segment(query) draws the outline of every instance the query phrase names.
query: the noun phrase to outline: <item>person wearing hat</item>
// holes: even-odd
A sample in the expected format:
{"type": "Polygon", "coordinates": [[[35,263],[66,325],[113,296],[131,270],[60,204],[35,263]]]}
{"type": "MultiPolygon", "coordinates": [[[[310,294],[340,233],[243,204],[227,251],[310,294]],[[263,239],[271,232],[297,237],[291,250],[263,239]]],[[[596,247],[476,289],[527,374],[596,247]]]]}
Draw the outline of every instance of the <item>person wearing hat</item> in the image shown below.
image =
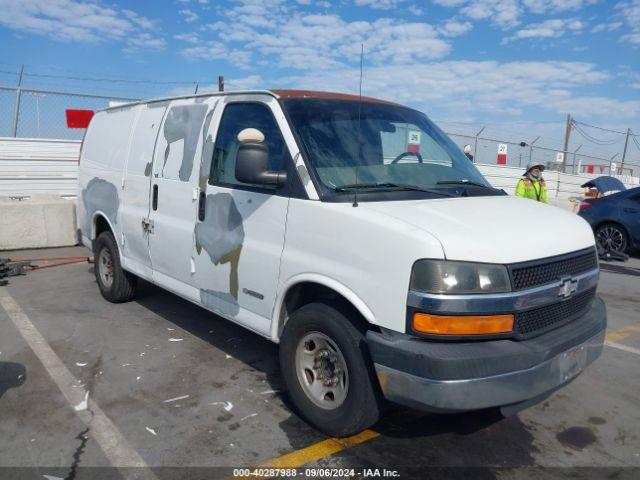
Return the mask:
{"type": "Polygon", "coordinates": [[[515,192],[517,196],[534,200],[539,202],[548,203],[548,194],[546,185],[544,180],[542,177],[542,172],[545,168],[544,165],[534,163],[530,163],[522,179],[519,180],[515,192]]]}

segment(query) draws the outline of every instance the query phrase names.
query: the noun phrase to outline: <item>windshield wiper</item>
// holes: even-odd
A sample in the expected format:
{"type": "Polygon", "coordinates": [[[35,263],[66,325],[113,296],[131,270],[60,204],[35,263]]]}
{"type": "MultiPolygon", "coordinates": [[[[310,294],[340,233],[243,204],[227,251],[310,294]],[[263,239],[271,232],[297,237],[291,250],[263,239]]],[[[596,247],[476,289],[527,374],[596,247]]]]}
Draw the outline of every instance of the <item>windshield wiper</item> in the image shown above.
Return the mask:
{"type": "Polygon", "coordinates": [[[441,196],[453,197],[454,195],[433,189],[423,188],[415,185],[386,182],[381,182],[377,183],[362,183],[341,185],[334,188],[337,191],[347,191],[357,189],[393,188],[431,193],[441,196]]]}
{"type": "Polygon", "coordinates": [[[435,183],[438,185],[469,185],[483,188],[495,191],[500,190],[493,187],[488,186],[484,184],[466,180],[442,180],[435,183]]]}

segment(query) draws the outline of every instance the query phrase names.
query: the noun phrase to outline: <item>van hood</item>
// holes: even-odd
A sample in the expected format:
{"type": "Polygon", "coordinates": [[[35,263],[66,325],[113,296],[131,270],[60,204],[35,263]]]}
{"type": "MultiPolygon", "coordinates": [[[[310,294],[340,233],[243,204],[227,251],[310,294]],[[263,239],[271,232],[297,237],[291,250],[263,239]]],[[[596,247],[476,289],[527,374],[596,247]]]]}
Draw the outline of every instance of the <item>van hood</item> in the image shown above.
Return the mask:
{"type": "Polygon", "coordinates": [[[495,197],[467,197],[410,201],[380,202],[363,202],[358,206],[401,220],[434,236],[441,242],[446,259],[493,263],[512,263],[554,256],[594,246],[594,234],[587,222],[577,215],[560,208],[517,197],[499,196],[495,197]]]}

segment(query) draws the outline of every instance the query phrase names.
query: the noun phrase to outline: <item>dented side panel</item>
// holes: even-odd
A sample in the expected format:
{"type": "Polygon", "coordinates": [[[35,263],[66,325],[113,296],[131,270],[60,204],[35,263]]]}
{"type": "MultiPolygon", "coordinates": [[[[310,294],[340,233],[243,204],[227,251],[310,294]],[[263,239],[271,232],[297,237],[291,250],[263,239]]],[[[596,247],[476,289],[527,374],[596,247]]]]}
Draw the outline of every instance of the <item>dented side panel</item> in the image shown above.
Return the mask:
{"type": "MultiPolygon", "coordinates": [[[[204,221],[197,221],[194,230],[196,243],[195,276],[200,293],[200,302],[206,307],[268,337],[276,294],[289,198],[273,194],[209,184],[212,154],[215,143],[215,134],[205,140],[200,175],[200,186],[206,188],[206,215],[204,221]]],[[[248,102],[261,102],[267,105],[276,120],[279,107],[275,99],[258,95],[227,98],[219,106],[212,119],[212,132],[217,132],[225,105],[235,101],[248,102]]],[[[243,128],[252,128],[251,119],[247,117],[247,125],[243,128]]]]}
{"type": "Polygon", "coordinates": [[[100,112],[94,116],[87,131],[84,142],[78,178],[79,187],[77,205],[78,226],[85,241],[95,240],[95,219],[100,215],[106,218],[113,231],[118,247],[122,249],[121,235],[122,231],[120,214],[122,201],[121,194],[124,168],[130,145],[132,128],[136,117],[136,109],[128,108],[115,111],[100,112]]]}
{"type": "Polygon", "coordinates": [[[123,252],[123,264],[133,272],[146,278],[151,278],[151,263],[149,251],[149,234],[143,227],[143,220],[149,217],[150,202],[151,171],[153,163],[153,156],[156,143],[166,106],[150,108],[146,105],[137,106],[138,114],[134,127],[132,140],[125,171],[125,179],[122,193],[121,218],[124,239],[123,252]]]}
{"type": "Polygon", "coordinates": [[[206,140],[202,132],[205,124],[214,110],[218,98],[198,98],[172,101],[168,106],[157,138],[151,180],[151,191],[157,187],[157,210],[151,210],[149,217],[153,224],[153,233],[148,236],[153,275],[161,282],[170,277],[174,292],[178,286],[181,294],[195,301],[199,301],[199,293],[194,275],[195,236],[194,231],[198,209],[201,153],[206,140]]]}

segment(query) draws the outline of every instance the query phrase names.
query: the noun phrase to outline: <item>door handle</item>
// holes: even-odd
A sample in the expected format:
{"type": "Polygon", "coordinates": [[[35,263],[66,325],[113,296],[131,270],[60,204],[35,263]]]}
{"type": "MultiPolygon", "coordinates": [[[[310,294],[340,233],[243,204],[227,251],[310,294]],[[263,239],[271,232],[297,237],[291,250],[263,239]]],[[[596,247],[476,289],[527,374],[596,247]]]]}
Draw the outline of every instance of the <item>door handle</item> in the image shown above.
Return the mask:
{"type": "Polygon", "coordinates": [[[157,210],[158,204],[158,185],[156,184],[155,183],[153,187],[152,204],[152,208],[154,211],[157,210]]]}
{"type": "Polygon", "coordinates": [[[206,202],[206,196],[205,192],[200,192],[199,196],[198,209],[198,219],[199,221],[203,221],[205,220],[206,210],[206,206],[205,208],[206,202]]]}
{"type": "Polygon", "coordinates": [[[640,210],[635,208],[633,208],[627,207],[623,209],[624,212],[629,213],[636,213],[640,212],[640,210]]]}

